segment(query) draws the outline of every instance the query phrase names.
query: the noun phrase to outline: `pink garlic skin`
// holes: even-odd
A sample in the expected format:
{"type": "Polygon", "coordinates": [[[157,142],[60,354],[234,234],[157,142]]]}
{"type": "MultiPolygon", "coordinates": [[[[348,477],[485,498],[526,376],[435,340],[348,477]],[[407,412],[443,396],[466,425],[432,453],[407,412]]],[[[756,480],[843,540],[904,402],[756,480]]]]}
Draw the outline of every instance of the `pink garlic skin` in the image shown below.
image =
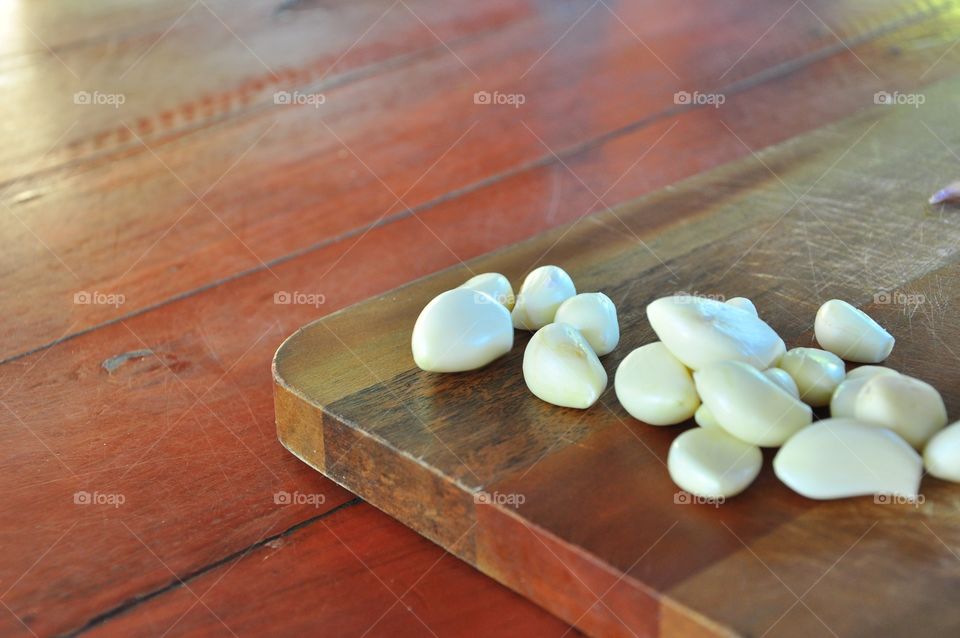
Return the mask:
{"type": "Polygon", "coordinates": [[[928,200],[930,204],[936,204],[960,200],[960,181],[955,181],[933,194],[928,200]]]}

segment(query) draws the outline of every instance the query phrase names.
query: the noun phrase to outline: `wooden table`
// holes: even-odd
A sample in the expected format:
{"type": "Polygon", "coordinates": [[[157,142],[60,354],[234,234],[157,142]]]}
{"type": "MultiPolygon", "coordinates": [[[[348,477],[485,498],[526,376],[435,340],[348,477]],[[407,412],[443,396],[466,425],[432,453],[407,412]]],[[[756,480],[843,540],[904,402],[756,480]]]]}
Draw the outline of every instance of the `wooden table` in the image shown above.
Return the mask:
{"type": "Polygon", "coordinates": [[[953,2],[697,1],[666,4],[579,0],[565,2],[297,1],[269,5],[244,0],[76,3],[36,0],[3,6],[4,144],[0,151],[5,329],[0,335],[0,482],[0,635],[562,635],[579,633],[320,476],[287,453],[275,440],[270,360],[281,339],[307,321],[458,262],[614,205],[874,105],[877,91],[906,93],[949,76],[960,55],[960,15],[953,2]]]}

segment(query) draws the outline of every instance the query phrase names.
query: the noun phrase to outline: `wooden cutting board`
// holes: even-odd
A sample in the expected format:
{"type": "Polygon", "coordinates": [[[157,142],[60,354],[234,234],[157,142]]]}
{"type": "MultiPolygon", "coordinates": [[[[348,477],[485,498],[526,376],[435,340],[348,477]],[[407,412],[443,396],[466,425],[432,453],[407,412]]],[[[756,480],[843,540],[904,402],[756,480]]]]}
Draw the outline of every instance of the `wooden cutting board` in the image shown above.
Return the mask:
{"type": "Polygon", "coordinates": [[[481,371],[446,375],[425,373],[414,366],[408,341],[419,310],[436,294],[459,285],[473,273],[501,271],[517,285],[534,266],[551,263],[565,267],[581,291],[603,290],[618,306],[623,341],[603,362],[611,380],[618,364],[632,349],[655,340],[645,316],[645,305],[657,297],[681,292],[728,297],[746,295],[791,347],[813,345],[812,322],[821,302],[838,296],[864,308],[898,338],[889,365],[935,384],[944,394],[952,418],[960,417],[959,279],[960,209],[926,205],[929,194],[960,175],[960,133],[956,117],[958,80],[927,88],[922,106],[872,106],[851,118],[640,199],[424,279],[316,321],[295,333],[279,348],[274,363],[278,433],[281,443],[303,461],[489,575],[593,635],[683,636],[960,635],[960,486],[924,478],[922,504],[875,503],[872,497],[819,503],[794,494],[773,476],[768,450],[762,474],[746,492],[720,505],[690,503],[669,478],[664,462],[670,442],[687,426],[657,428],[631,419],[620,406],[610,385],[598,404],[586,411],[558,408],[537,400],[525,387],[520,366],[529,334],[519,334],[512,352],[481,371]]]}

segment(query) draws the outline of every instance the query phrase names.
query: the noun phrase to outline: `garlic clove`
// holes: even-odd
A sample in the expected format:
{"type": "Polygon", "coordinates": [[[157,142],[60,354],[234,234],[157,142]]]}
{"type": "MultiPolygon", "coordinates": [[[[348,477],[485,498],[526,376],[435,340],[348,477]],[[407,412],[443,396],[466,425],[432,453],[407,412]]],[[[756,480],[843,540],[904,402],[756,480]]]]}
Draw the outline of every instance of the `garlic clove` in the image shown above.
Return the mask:
{"type": "Polygon", "coordinates": [[[722,428],[713,416],[708,407],[701,403],[701,404],[694,413],[694,420],[700,427],[707,428],[722,428]]]}
{"type": "Polygon", "coordinates": [[[774,458],[773,467],[778,478],[797,493],[812,499],[831,499],[873,494],[888,494],[916,498],[922,474],[922,459],[905,441],[888,429],[877,427],[851,419],[831,419],[822,420],[802,430],[787,441],[774,458]]]}
{"type": "Polygon", "coordinates": [[[455,372],[476,369],[509,352],[513,344],[514,332],[509,312],[506,308],[484,293],[464,288],[459,288],[442,293],[428,303],[417,318],[412,334],[411,345],[415,363],[423,370],[434,372],[455,372]]]}
{"type": "Polygon", "coordinates": [[[616,309],[612,301],[604,294],[599,292],[578,294],[565,300],[558,308],[555,317],[555,322],[568,324],[578,329],[591,346],[598,356],[603,356],[614,350],[619,341],[620,333],[616,309]]]}
{"type": "Polygon", "coordinates": [[[499,273],[482,273],[471,278],[464,283],[460,287],[485,293],[504,306],[509,310],[513,309],[515,302],[515,296],[511,285],[508,279],[503,275],[499,273]]]}
{"type": "Polygon", "coordinates": [[[615,375],[615,391],[618,399],[628,413],[635,418],[652,425],[672,425],[688,420],[701,404],[690,371],[660,342],[655,342],[633,350],[620,364],[615,375]]]}
{"type": "Polygon", "coordinates": [[[762,373],[793,397],[799,399],[800,393],[796,383],[793,379],[787,372],[780,368],[768,368],[762,373]]]}
{"type": "Polygon", "coordinates": [[[855,409],[856,399],[865,384],[870,378],[861,378],[857,379],[847,379],[838,385],[831,397],[830,406],[830,416],[834,418],[855,418],[855,409]]]}
{"type": "Polygon", "coordinates": [[[863,363],[877,363],[887,358],[893,349],[895,340],[883,327],[861,310],[842,300],[833,299],[824,303],[817,312],[815,320],[815,334],[817,342],[825,349],[848,361],[863,363]]]}
{"type": "Polygon", "coordinates": [[[947,424],[947,412],[941,395],[933,386],[918,379],[899,374],[895,375],[880,374],[869,378],[860,390],[855,400],[854,411],[857,420],[891,429],[916,448],[921,449],[930,438],[947,424]]]}
{"type": "Polygon", "coordinates": [[[735,297],[728,300],[724,303],[748,312],[755,317],[759,317],[758,311],[753,303],[750,299],[743,297],[735,297]]]}
{"type": "Polygon", "coordinates": [[[898,373],[892,369],[880,366],[861,366],[848,373],[844,379],[833,392],[830,402],[830,416],[836,418],[854,418],[856,398],[867,381],[874,376],[888,374],[897,375],[898,373]]]}
{"type": "Polygon", "coordinates": [[[726,498],[740,493],[757,477],[762,465],[762,453],[758,447],[744,442],[719,429],[694,428],[679,435],[670,446],[667,463],[671,478],[681,489],[698,496],[708,498],[726,498]]]}
{"type": "Polygon", "coordinates": [[[960,482],[960,422],[955,422],[935,434],[926,444],[923,455],[924,464],[927,472],[933,476],[947,481],[960,482]]]}
{"type": "Polygon", "coordinates": [[[869,365],[863,365],[849,371],[846,376],[845,380],[851,380],[863,378],[870,378],[879,374],[899,374],[897,371],[885,366],[869,365]]]}
{"type": "Polygon", "coordinates": [[[562,302],[577,294],[575,286],[568,274],[559,267],[550,265],[537,268],[526,277],[517,296],[512,313],[513,324],[517,329],[537,330],[554,321],[557,310],[562,302]]]}
{"type": "Polygon", "coordinates": [[[576,328],[564,323],[552,323],[537,331],[530,340],[524,353],[523,366],[524,380],[533,394],[542,400],[559,406],[584,409],[594,404],[606,388],[607,375],[601,363],[589,344],[576,328]]]}
{"type": "Polygon", "coordinates": [[[788,373],[795,383],[799,391],[801,400],[814,407],[829,405],[834,390],[845,378],[845,364],[836,354],[815,348],[797,347],[787,351],[780,359],[778,367],[788,373]]]}
{"type": "Polygon", "coordinates": [[[811,423],[812,413],[811,408],[793,397],[760,371],[742,361],[723,361],[709,365],[693,374],[696,387],[703,402],[724,430],[747,443],[767,447],[782,445],[790,436],[811,423]]]}
{"type": "Polygon", "coordinates": [[[769,368],[785,350],[783,341],[767,324],[747,311],[712,299],[690,296],[673,296],[658,299],[647,305],[647,315],[653,329],[659,338],[675,356],[689,368],[697,370],[711,363],[727,360],[742,361],[760,369],[769,368]]]}

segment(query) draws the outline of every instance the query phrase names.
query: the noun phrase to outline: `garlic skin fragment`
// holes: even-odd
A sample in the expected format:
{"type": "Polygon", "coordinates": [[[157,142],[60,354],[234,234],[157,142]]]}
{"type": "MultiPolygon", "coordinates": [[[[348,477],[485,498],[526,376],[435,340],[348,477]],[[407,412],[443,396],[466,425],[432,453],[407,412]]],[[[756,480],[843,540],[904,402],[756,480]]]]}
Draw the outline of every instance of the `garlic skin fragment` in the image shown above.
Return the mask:
{"type": "Polygon", "coordinates": [[[572,325],[579,330],[598,356],[604,356],[615,349],[620,339],[619,325],[615,306],[606,294],[598,293],[582,293],[565,300],[556,311],[555,322],[572,325]]]}
{"type": "Polygon", "coordinates": [[[904,440],[888,429],[877,427],[851,419],[830,419],[822,420],[802,430],[787,441],[774,458],[773,465],[776,476],[789,487],[807,498],[824,500],[874,494],[893,494],[915,499],[918,493],[922,472],[922,459],[904,440]]]}
{"type": "Polygon", "coordinates": [[[658,337],[680,361],[693,370],[698,370],[712,363],[728,360],[742,361],[762,370],[772,366],[785,351],[783,340],[764,322],[747,311],[722,302],[707,298],[681,295],[657,299],[647,306],[647,315],[651,325],[658,337]]]}
{"type": "Polygon", "coordinates": [[[960,482],[960,422],[955,422],[935,434],[926,445],[923,454],[924,465],[928,473],[937,478],[954,482],[960,482]]]}
{"type": "Polygon", "coordinates": [[[737,438],[748,443],[764,447],[775,447],[781,445],[798,431],[812,422],[812,409],[789,394],[760,371],[741,361],[721,361],[701,369],[694,374],[695,384],[703,403],[723,429],[737,438]]]}
{"type": "Polygon", "coordinates": [[[942,397],[933,386],[918,379],[899,374],[895,375],[880,374],[868,379],[856,397],[854,412],[855,418],[866,423],[888,428],[899,435],[915,448],[922,449],[925,443],[938,431],[947,425],[947,413],[942,397]]]}
{"type": "Polygon", "coordinates": [[[660,342],[654,342],[633,350],[620,364],[616,372],[614,385],[617,398],[629,414],[637,419],[656,426],[677,424],[690,419],[701,404],[690,371],[660,342]]]}
{"type": "Polygon", "coordinates": [[[458,288],[440,294],[426,305],[416,320],[411,339],[412,352],[416,365],[425,371],[436,372],[457,372],[481,368],[512,349],[514,333],[509,310],[484,293],[464,288],[458,288]]]}
{"type": "Polygon", "coordinates": [[[607,386],[607,374],[594,351],[576,328],[564,323],[551,323],[535,333],[525,349],[522,368],[525,382],[532,393],[543,401],[563,407],[586,409],[595,403],[607,386]]]}
{"type": "Polygon", "coordinates": [[[514,328],[535,331],[554,321],[557,310],[563,301],[577,294],[573,281],[565,271],[556,266],[549,265],[536,268],[527,275],[517,295],[512,314],[514,328]]]}
{"type": "Polygon", "coordinates": [[[815,320],[815,337],[822,348],[848,361],[862,363],[878,363],[886,359],[894,348],[895,340],[883,327],[861,310],[842,300],[833,299],[824,303],[818,310],[815,320]]]}
{"type": "Polygon", "coordinates": [[[763,371],[763,374],[772,380],[776,384],[795,398],[800,399],[800,393],[796,383],[793,379],[787,372],[780,368],[769,368],[763,371]]]}
{"type": "Polygon", "coordinates": [[[745,297],[735,297],[725,301],[725,303],[732,306],[751,313],[754,317],[759,317],[758,311],[752,301],[745,297]]]}
{"type": "Polygon", "coordinates": [[[838,356],[830,352],[814,348],[798,347],[788,351],[781,357],[778,367],[788,373],[794,381],[800,393],[800,399],[813,407],[821,407],[829,404],[834,390],[845,378],[845,364],[838,356]]]}
{"type": "Polygon", "coordinates": [[[461,285],[460,288],[465,288],[485,293],[501,304],[505,306],[508,310],[512,310],[515,304],[515,296],[511,285],[508,279],[503,275],[499,273],[482,273],[471,278],[461,285]]]}
{"type": "Polygon", "coordinates": [[[722,429],[722,426],[719,425],[707,406],[701,403],[701,404],[694,414],[694,420],[700,427],[707,428],[722,429]]]}
{"type": "Polygon", "coordinates": [[[844,381],[840,383],[834,391],[830,401],[830,416],[836,418],[855,418],[855,403],[860,391],[869,379],[877,375],[891,374],[895,375],[900,374],[889,368],[878,366],[862,366],[846,374],[844,381]]]}
{"type": "Polygon", "coordinates": [[[672,479],[681,489],[698,496],[708,498],[728,498],[740,493],[757,477],[762,465],[762,454],[759,448],[744,442],[719,429],[694,428],[679,435],[670,446],[667,462],[668,470],[672,479]]]}

